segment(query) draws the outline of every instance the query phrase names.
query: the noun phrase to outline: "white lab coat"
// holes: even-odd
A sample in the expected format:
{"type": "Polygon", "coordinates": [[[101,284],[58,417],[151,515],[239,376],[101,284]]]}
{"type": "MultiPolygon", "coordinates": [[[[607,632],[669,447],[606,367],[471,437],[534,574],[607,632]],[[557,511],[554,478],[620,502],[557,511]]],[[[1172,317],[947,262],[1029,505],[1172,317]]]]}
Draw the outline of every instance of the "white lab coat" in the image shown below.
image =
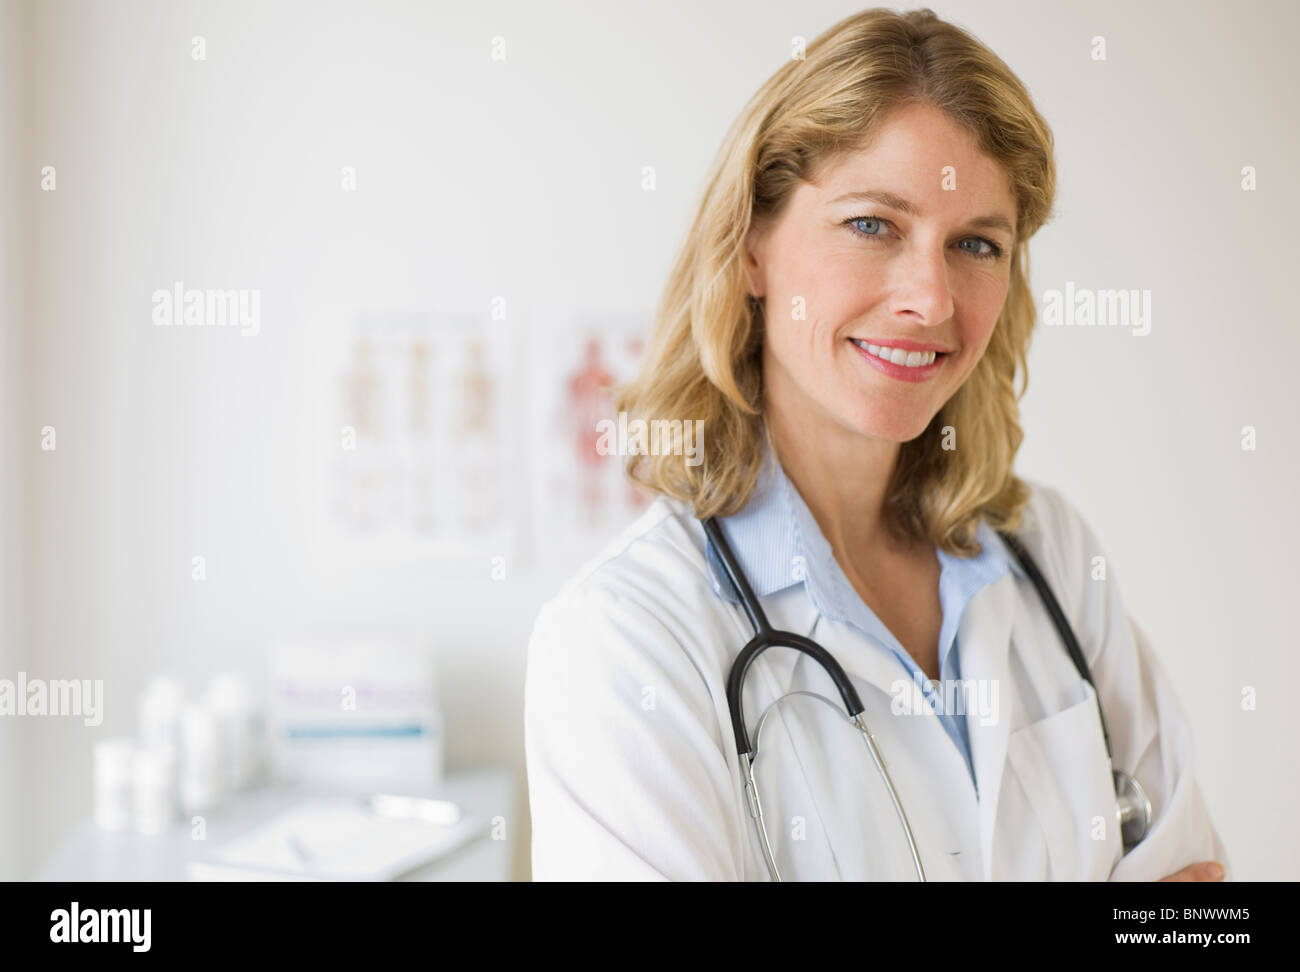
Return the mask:
{"type": "MultiPolygon", "coordinates": [[[[814,638],[835,656],[853,680],[911,823],[928,880],[1156,880],[1200,860],[1230,864],[1194,778],[1190,726],[1154,650],[1127,615],[1111,569],[1107,580],[1092,580],[1093,558],[1104,554],[1087,524],[1056,490],[1027,480],[1033,492],[1019,536],[1039,565],[1078,637],[1101,697],[1117,766],[1136,776],[1152,802],[1153,824],[1144,842],[1122,857],[1111,776],[1092,691],[1079,677],[1032,583],[1009,572],[971,599],[957,633],[963,678],[998,686],[997,718],[969,717],[978,799],[965,762],[933,712],[897,716],[898,681],[907,677],[896,658],[848,625],[822,617],[800,584],[761,599],[772,625],[814,638]]],[[[741,609],[715,595],[706,564],[704,531],[684,504],[662,497],[542,607],[529,645],[525,713],[534,879],[768,880],[768,870],[745,802],[725,692],[728,668],[753,631],[741,609]]],[[[758,772],[768,829],[784,880],[914,880],[903,831],[858,735],[816,700],[782,702],[764,729],[758,772]]],[[[743,699],[751,735],[759,713],[777,696],[803,688],[839,701],[829,677],[801,652],[771,648],[751,667],[743,699]]]]}

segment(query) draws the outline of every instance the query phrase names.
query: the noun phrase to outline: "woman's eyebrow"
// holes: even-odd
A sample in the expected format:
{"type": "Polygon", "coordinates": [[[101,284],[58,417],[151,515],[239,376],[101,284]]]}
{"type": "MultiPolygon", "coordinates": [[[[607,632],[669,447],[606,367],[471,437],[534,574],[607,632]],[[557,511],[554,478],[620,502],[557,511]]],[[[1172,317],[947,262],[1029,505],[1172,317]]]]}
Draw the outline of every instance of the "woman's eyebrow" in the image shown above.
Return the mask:
{"type": "MultiPolygon", "coordinates": [[[[919,208],[909,201],[891,192],[883,190],[864,190],[842,194],[831,201],[830,205],[836,205],[845,202],[873,202],[890,207],[910,216],[920,217],[921,213],[919,208]]],[[[1000,215],[988,215],[974,218],[968,221],[969,226],[1004,230],[1009,235],[1014,236],[1014,228],[1008,219],[1000,215]]]]}

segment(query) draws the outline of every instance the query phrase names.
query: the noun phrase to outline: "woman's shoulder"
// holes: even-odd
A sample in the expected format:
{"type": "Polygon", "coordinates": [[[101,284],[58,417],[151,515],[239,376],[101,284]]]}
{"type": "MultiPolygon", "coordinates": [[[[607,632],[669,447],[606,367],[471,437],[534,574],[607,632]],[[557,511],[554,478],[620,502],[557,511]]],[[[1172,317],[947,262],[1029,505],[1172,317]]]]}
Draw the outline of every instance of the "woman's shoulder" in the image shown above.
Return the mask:
{"type": "Polygon", "coordinates": [[[1077,535],[1083,524],[1081,515],[1060,489],[1036,478],[1020,476],[1020,480],[1029,488],[1029,497],[1016,533],[1025,543],[1047,544],[1049,549],[1058,548],[1063,542],[1077,539],[1077,535]]]}
{"type": "Polygon", "coordinates": [[[1097,536],[1087,519],[1061,489],[1032,478],[1021,476],[1021,481],[1029,487],[1030,496],[1015,534],[1037,563],[1069,614],[1074,615],[1082,608],[1085,594],[1092,588],[1099,557],[1104,568],[1105,555],[1097,536]]]}
{"type": "MultiPolygon", "coordinates": [[[[565,632],[591,632],[616,626],[629,638],[652,633],[670,637],[683,645],[695,639],[701,617],[715,595],[706,559],[704,531],[686,503],[660,495],[634,520],[577,569],[541,607],[534,626],[533,641],[572,640],[565,632]]],[[[543,650],[535,646],[530,653],[543,650]]]]}
{"type": "Polygon", "coordinates": [[[659,495],[630,523],[607,541],[566,580],[547,604],[581,601],[602,594],[635,598],[650,586],[683,585],[694,579],[706,580],[708,575],[704,549],[703,532],[683,502],[659,495]]]}

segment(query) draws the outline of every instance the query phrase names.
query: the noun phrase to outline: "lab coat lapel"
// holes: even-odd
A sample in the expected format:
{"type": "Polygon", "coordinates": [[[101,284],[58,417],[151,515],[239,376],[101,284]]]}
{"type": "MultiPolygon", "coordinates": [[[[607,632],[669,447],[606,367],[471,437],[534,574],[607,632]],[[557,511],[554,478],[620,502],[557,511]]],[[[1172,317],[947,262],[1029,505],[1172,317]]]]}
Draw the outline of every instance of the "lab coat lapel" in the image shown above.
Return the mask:
{"type": "Polygon", "coordinates": [[[867,642],[864,636],[844,622],[833,622],[815,613],[805,631],[806,636],[818,642],[832,655],[851,678],[867,683],[888,697],[892,697],[900,683],[908,683],[907,674],[896,657],[881,645],[867,642]]]}
{"type": "MultiPolygon", "coordinates": [[[[925,804],[926,798],[945,791],[934,773],[945,773],[969,794],[965,766],[937,718],[932,715],[906,720],[905,733],[914,737],[909,745],[899,737],[900,727],[885,717],[898,690],[917,691],[899,660],[883,647],[870,642],[849,624],[827,620],[803,597],[802,604],[788,602],[767,612],[774,626],[799,633],[820,643],[856,683],[886,757],[910,749],[920,760],[918,768],[899,764],[892,771],[920,845],[929,880],[951,880],[974,877],[975,860],[967,870],[948,855],[953,847],[967,846],[974,852],[977,820],[970,825],[968,841],[938,810],[925,804]]],[[[855,791],[848,801],[833,799],[837,790],[842,797],[851,784],[821,778],[837,766],[853,765],[862,775],[862,784],[884,798],[864,758],[825,764],[828,741],[816,737],[798,717],[785,723],[825,837],[823,868],[801,872],[818,880],[867,880],[886,872],[898,880],[912,880],[910,858],[887,862],[880,856],[879,835],[863,825],[866,791],[855,791]]],[[[761,681],[768,698],[796,689],[813,690],[840,704],[833,684],[822,668],[795,651],[773,651],[761,681]]],[[[898,835],[892,812],[877,804],[876,808],[888,845],[898,835]]],[[[919,694],[913,704],[921,711],[919,694]]],[[[976,810],[971,793],[971,812],[976,810]]]]}
{"type": "MultiPolygon", "coordinates": [[[[793,806],[810,809],[818,823],[820,856],[809,856],[810,844],[800,851],[796,874],[807,880],[869,880],[873,875],[892,874],[894,879],[911,880],[911,871],[888,871],[879,849],[880,834],[864,824],[864,819],[876,819],[863,788],[876,788],[863,752],[854,757],[832,747],[845,745],[843,736],[834,744],[819,733],[816,723],[804,720],[797,708],[781,718],[800,771],[784,768],[791,780],[802,780],[808,791],[805,802],[793,806]],[[845,766],[853,766],[863,779],[843,779],[845,766]]],[[[861,635],[844,623],[827,621],[801,591],[799,598],[764,605],[772,626],[816,640],[857,684],[865,705],[879,717],[882,707],[887,711],[888,698],[874,699],[870,695],[877,689],[886,697],[898,682],[906,682],[905,671],[888,651],[867,643],[861,635]]],[[[791,691],[814,691],[828,698],[838,710],[841,702],[833,683],[825,670],[801,653],[790,650],[774,650],[763,655],[766,663],[755,666],[761,674],[753,688],[762,692],[746,702],[755,716],[769,700],[791,691]]],[[[931,729],[942,738],[938,746],[951,746],[936,720],[917,721],[916,729],[933,722],[931,729]]],[[[887,814],[881,816],[888,842],[896,835],[894,818],[887,814]]],[[[914,817],[913,826],[926,828],[924,813],[914,817]]],[[[936,863],[936,874],[948,874],[944,860],[936,863]]],[[[769,805],[769,819],[778,819],[781,812],[769,805]]]]}
{"type": "MultiPolygon", "coordinates": [[[[800,588],[798,596],[790,597],[786,592],[776,598],[764,598],[760,601],[773,627],[796,633],[820,643],[837,661],[852,678],[867,682],[889,697],[896,683],[907,680],[906,673],[895,658],[886,650],[863,643],[862,636],[845,624],[824,619],[813,603],[800,588]]],[[[788,686],[790,677],[801,656],[793,651],[770,651],[762,657],[769,659],[770,668],[781,686],[788,686]]],[[[827,676],[824,686],[829,697],[838,700],[838,694],[827,676]]],[[[810,671],[818,670],[815,664],[810,671]]]]}
{"type": "MultiPolygon", "coordinates": [[[[801,591],[800,596],[777,603],[770,599],[764,599],[764,606],[773,627],[801,634],[818,643],[834,658],[857,685],[862,701],[871,709],[887,711],[902,691],[910,701],[910,711],[921,712],[924,706],[919,690],[899,660],[886,648],[869,640],[848,623],[828,620],[801,591]],[[881,694],[874,700],[868,696],[874,690],[881,694]]],[[[791,691],[796,666],[801,665],[821,693],[839,702],[839,698],[832,681],[820,667],[795,651],[778,650],[765,653],[774,681],[771,688],[780,692],[791,691]]],[[[944,746],[952,746],[937,718],[916,719],[914,731],[930,731],[942,738],[944,746]]],[[[966,652],[962,651],[963,676],[970,677],[965,671],[966,652]]],[[[1000,629],[996,638],[1005,642],[1005,632],[1000,629]]],[[[998,664],[1005,658],[1005,643],[998,664]]],[[[1005,616],[1005,611],[994,608],[995,613],[1005,616]]],[[[968,623],[965,619],[961,631],[965,631],[968,623]]],[[[975,641],[975,635],[967,634],[967,638],[975,641]]]]}
{"type": "Polygon", "coordinates": [[[1006,677],[1009,646],[1021,603],[1014,576],[1010,571],[981,591],[968,604],[958,631],[958,644],[962,678],[973,682],[977,690],[990,693],[992,686],[997,686],[997,709],[989,725],[977,714],[968,718],[973,763],[979,792],[979,835],[982,861],[986,880],[991,871],[992,845],[1008,742],[1012,686],[1006,677]]]}

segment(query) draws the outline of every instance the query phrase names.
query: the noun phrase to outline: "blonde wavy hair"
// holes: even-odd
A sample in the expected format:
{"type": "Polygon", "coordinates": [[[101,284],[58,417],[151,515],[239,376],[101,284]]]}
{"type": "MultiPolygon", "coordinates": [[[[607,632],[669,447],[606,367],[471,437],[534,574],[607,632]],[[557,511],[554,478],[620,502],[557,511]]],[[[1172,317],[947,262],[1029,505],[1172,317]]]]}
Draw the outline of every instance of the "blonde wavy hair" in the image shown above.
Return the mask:
{"type": "Polygon", "coordinates": [[[696,214],[667,281],[642,370],[633,381],[616,389],[616,407],[631,417],[703,419],[703,434],[695,465],[682,455],[631,455],[626,474],[647,488],[691,503],[696,516],[728,516],[745,507],[756,485],[770,431],[762,413],[763,302],[749,295],[744,268],[746,234],[755,222],[776,218],[799,183],[814,180],[821,166],[865,145],[893,110],[918,100],[941,108],[973,135],[983,152],[1002,164],[1010,179],[1018,210],[1008,293],[985,353],[957,392],[945,403],[922,434],[902,444],[885,500],[884,520],[896,538],[930,541],[956,556],[978,553],[974,532],[982,515],[997,529],[1016,529],[1030,491],[1012,472],[1013,461],[1022,439],[1018,402],[1027,384],[1025,361],[1036,314],[1028,282],[1028,240],[1050,217],[1055,191],[1053,136],[1022,83],[994,53],[964,30],[923,9],[904,13],[872,8],[840,21],[809,44],[804,59],[791,59],[757,91],[728,131],[710,171],[696,214]],[[944,425],[959,430],[958,449],[941,449],[944,425]]]}

